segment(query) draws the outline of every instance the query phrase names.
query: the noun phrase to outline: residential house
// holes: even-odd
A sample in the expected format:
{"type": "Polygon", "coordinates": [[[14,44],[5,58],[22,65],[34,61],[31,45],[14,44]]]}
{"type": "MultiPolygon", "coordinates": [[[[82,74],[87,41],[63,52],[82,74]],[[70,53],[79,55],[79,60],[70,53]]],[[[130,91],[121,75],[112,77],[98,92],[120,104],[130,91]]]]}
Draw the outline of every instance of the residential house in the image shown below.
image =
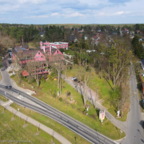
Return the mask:
{"type": "Polygon", "coordinates": [[[96,52],[96,50],[86,50],[87,54],[88,53],[96,52]]]}
{"type": "Polygon", "coordinates": [[[78,41],[77,37],[73,34],[72,33],[69,37],[69,41],[72,42],[77,42],[78,41]]]}
{"type": "Polygon", "coordinates": [[[92,44],[94,45],[98,45],[99,41],[101,37],[102,36],[98,33],[91,38],[92,40],[92,44]]]}
{"type": "Polygon", "coordinates": [[[46,53],[47,59],[48,57],[49,62],[51,62],[54,61],[52,62],[56,61],[54,62],[59,61],[64,59],[63,53],[58,49],[54,47],[51,47],[49,52],[48,50],[46,53]]]}
{"type": "Polygon", "coordinates": [[[88,37],[86,36],[84,36],[84,40],[88,40],[88,37]]]}
{"type": "Polygon", "coordinates": [[[19,52],[15,55],[17,55],[20,63],[22,64],[26,64],[27,62],[34,61],[46,61],[45,55],[39,50],[29,50],[25,51],[19,52]]]}
{"type": "Polygon", "coordinates": [[[42,42],[41,40],[40,45],[40,49],[42,49],[44,53],[48,50],[49,51],[51,51],[52,46],[53,47],[59,49],[68,49],[68,43],[66,42],[53,42],[55,43],[47,42],[42,42]]]}
{"type": "Polygon", "coordinates": [[[46,58],[42,51],[40,50],[29,50],[25,51],[26,50],[18,52],[13,53],[13,61],[14,61],[20,64],[23,69],[24,69],[21,74],[24,76],[40,74],[47,74],[48,72],[47,68],[46,70],[47,65],[46,58]]]}
{"type": "Polygon", "coordinates": [[[40,49],[31,50],[25,49],[21,47],[16,47],[14,50],[12,57],[13,61],[20,64],[23,67],[24,71],[22,71],[22,75],[24,76],[40,74],[46,74],[48,73],[48,69],[46,69],[48,66],[48,62],[56,62],[62,60],[64,60],[64,58],[63,54],[59,49],[63,48],[64,49],[68,48],[68,44],[64,43],[54,43],[44,42],[46,43],[40,42],[40,49]],[[31,66],[33,70],[27,70],[28,65],[32,65],[31,66]]]}

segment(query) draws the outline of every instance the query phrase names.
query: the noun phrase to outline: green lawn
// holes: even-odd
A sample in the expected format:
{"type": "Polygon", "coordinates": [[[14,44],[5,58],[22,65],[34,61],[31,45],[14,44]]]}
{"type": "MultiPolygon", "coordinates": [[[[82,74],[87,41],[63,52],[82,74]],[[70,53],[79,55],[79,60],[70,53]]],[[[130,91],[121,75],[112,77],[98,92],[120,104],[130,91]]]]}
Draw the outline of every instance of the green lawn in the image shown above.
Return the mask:
{"type": "MultiPolygon", "coordinates": [[[[102,105],[106,107],[111,114],[113,114],[116,118],[116,113],[115,108],[111,103],[110,101],[111,97],[112,90],[111,86],[113,87],[112,83],[110,81],[106,81],[104,78],[100,78],[100,76],[98,76],[93,68],[89,68],[91,69],[88,71],[86,71],[84,67],[76,65],[73,65],[72,69],[69,69],[65,70],[64,74],[67,76],[71,77],[75,77],[74,76],[78,78],[78,79],[83,81],[87,81],[87,85],[99,95],[99,99],[102,100],[102,105]]],[[[124,120],[122,121],[126,120],[127,115],[129,108],[128,109],[126,105],[126,107],[127,109],[124,110],[123,115],[125,117],[123,117],[118,120],[124,120]]],[[[126,104],[130,105],[128,103],[128,102],[126,104]]]]}
{"type": "Polygon", "coordinates": [[[8,99],[1,95],[0,96],[0,100],[4,101],[4,102],[8,101],[8,99]]]}
{"type": "Polygon", "coordinates": [[[90,143],[78,135],[73,132],[67,128],[58,123],[51,119],[45,116],[31,110],[27,108],[25,108],[16,104],[12,104],[11,106],[17,109],[18,108],[19,108],[21,112],[31,117],[47,126],[51,128],[66,138],[71,142],[74,144],[76,143],[79,144],[90,144],[90,143]],[[76,140],[75,142],[75,138],[76,136],[76,140]]]}
{"type": "MultiPolygon", "coordinates": [[[[72,76],[70,77],[75,76],[79,78],[77,79],[82,79],[83,82],[86,78],[88,82],[87,83],[88,86],[99,94],[100,98],[104,99],[105,100],[109,99],[111,90],[112,90],[110,86],[106,80],[102,78],[101,78],[98,76],[93,68],[90,69],[90,71],[86,72],[84,67],[81,67],[77,65],[74,65],[72,69],[70,69],[66,70],[64,74],[68,75],[66,76],[72,76]]],[[[108,82],[113,86],[110,81],[108,82]]]]}
{"type": "MultiPolygon", "coordinates": [[[[37,94],[34,96],[36,97],[65,113],[84,123],[90,127],[109,137],[113,139],[119,139],[123,137],[124,137],[124,132],[122,135],[120,132],[120,130],[119,130],[106,119],[105,120],[103,124],[101,124],[98,118],[97,111],[93,106],[89,104],[90,106],[89,115],[86,115],[84,112],[85,108],[83,104],[82,96],[74,89],[69,85],[63,81],[63,88],[62,93],[58,98],[56,95],[57,91],[54,90],[57,88],[57,80],[52,80],[54,79],[50,78],[46,81],[41,82],[41,86],[37,88],[34,83],[33,85],[35,90],[37,94]],[[66,94],[68,91],[71,92],[71,96],[67,96],[66,94]],[[111,129],[111,133],[109,132],[111,129]]],[[[22,81],[21,86],[24,86],[25,88],[29,88],[33,87],[31,85],[24,81],[22,81]]],[[[16,77],[13,78],[17,81],[16,77]]]]}
{"type": "Polygon", "coordinates": [[[0,106],[0,143],[9,144],[7,143],[19,144],[17,143],[26,144],[30,143],[37,144],[53,144],[53,141],[55,144],[59,144],[59,142],[51,136],[41,130],[40,130],[36,127],[28,123],[27,123],[23,120],[6,110],[4,112],[4,108],[0,106]]]}

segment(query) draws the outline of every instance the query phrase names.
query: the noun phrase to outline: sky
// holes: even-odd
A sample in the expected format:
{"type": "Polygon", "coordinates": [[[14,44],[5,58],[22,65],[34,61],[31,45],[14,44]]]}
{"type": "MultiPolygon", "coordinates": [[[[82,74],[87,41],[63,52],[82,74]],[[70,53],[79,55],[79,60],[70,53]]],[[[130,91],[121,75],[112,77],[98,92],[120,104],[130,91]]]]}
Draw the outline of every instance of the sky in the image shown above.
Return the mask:
{"type": "Polygon", "coordinates": [[[0,23],[9,23],[14,24],[12,23],[21,24],[129,24],[144,23],[144,0],[0,0],[0,23]]]}

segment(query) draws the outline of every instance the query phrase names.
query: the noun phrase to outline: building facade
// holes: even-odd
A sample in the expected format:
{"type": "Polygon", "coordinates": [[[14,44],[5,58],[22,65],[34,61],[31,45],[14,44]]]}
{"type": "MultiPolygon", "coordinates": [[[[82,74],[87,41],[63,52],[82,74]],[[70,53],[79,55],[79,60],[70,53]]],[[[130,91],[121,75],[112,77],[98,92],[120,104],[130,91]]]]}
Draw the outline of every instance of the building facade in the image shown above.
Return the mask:
{"type": "Polygon", "coordinates": [[[51,50],[52,47],[58,49],[68,49],[68,43],[66,42],[53,42],[55,43],[47,42],[40,42],[40,49],[42,49],[45,54],[47,50],[48,51],[52,51],[51,50]]]}

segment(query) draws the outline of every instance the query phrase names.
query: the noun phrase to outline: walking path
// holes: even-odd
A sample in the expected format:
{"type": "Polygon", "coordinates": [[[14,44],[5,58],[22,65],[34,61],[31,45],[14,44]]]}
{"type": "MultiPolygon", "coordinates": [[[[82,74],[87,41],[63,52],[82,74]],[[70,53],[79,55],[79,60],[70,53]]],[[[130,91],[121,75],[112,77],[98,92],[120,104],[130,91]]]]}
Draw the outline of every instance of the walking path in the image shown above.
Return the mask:
{"type": "Polygon", "coordinates": [[[10,100],[6,102],[1,102],[1,105],[4,107],[12,104],[13,102],[14,101],[10,100]]]}
{"type": "Polygon", "coordinates": [[[56,139],[63,144],[71,144],[71,142],[69,141],[61,135],[52,129],[35,120],[24,114],[16,110],[9,105],[11,104],[10,101],[6,102],[0,101],[0,105],[4,107],[6,109],[22,119],[23,119],[28,122],[35,126],[44,131],[55,138],[56,139]]]}
{"type": "MultiPolygon", "coordinates": [[[[96,108],[101,109],[99,110],[104,110],[107,118],[109,120],[117,127],[123,131],[126,132],[126,122],[123,122],[118,120],[110,113],[108,111],[104,106],[102,106],[97,94],[95,93],[97,92],[95,92],[87,86],[83,86],[82,84],[72,81],[71,77],[67,77],[63,75],[62,74],[62,78],[69,84],[74,88],[81,94],[87,98],[87,100],[91,102],[95,107],[96,108]]],[[[11,79],[11,82],[13,86],[14,87],[18,89],[31,95],[34,94],[35,94],[35,92],[28,89],[24,89],[18,86],[15,81],[11,79]]],[[[3,79],[3,75],[2,77],[2,78],[1,82],[5,81],[3,79]]],[[[2,76],[3,74],[3,72],[1,72],[2,76]]]]}
{"type": "Polygon", "coordinates": [[[124,144],[143,144],[144,142],[144,133],[141,122],[142,122],[142,116],[141,109],[139,103],[139,92],[137,88],[137,82],[136,75],[135,73],[133,64],[131,64],[130,69],[130,73],[131,71],[130,76],[130,110],[127,117],[127,129],[126,134],[127,134],[125,138],[121,143],[124,144]]]}
{"type": "Polygon", "coordinates": [[[97,94],[95,93],[97,92],[95,92],[87,86],[84,86],[83,84],[76,82],[73,81],[71,77],[67,77],[63,75],[62,74],[62,78],[75,89],[82,95],[86,98],[87,98],[88,101],[92,103],[95,107],[96,108],[101,109],[99,110],[104,110],[107,118],[109,120],[117,127],[123,131],[126,132],[126,122],[123,122],[118,120],[110,113],[108,111],[104,106],[102,106],[97,94]]]}
{"type": "Polygon", "coordinates": [[[142,111],[141,116],[144,121],[144,112],[143,113],[142,111]]]}
{"type": "Polygon", "coordinates": [[[30,89],[25,89],[21,87],[20,88],[12,78],[11,81],[11,82],[14,88],[15,88],[28,94],[29,95],[35,94],[35,91],[29,90],[30,89]]]}
{"type": "MultiPolygon", "coordinates": [[[[26,93],[30,95],[35,94],[35,91],[34,91],[27,89],[26,89],[19,87],[13,79],[9,78],[9,81],[13,87],[17,88],[17,89],[26,93]]],[[[4,78],[4,75],[6,75],[6,77],[9,77],[9,75],[7,71],[5,71],[5,72],[0,70],[0,74],[1,72],[2,79],[0,79],[0,83],[3,84],[5,84],[6,86],[7,82],[4,78]]]]}
{"type": "MultiPolygon", "coordinates": [[[[111,121],[114,125],[120,129],[122,130],[120,131],[126,132],[126,122],[123,122],[118,120],[110,113],[108,111],[104,106],[102,106],[97,94],[93,90],[86,86],[83,86],[82,84],[74,82],[75,81],[72,81],[71,77],[67,77],[63,75],[62,74],[62,78],[69,84],[74,88],[81,94],[86,97],[87,97],[87,100],[91,102],[95,107],[96,108],[101,109],[99,110],[104,110],[106,115],[107,119],[111,121]]],[[[27,93],[32,94],[35,92],[27,89],[24,89],[20,87],[11,79],[11,82],[13,86],[14,87],[18,89],[27,93]]],[[[3,79],[2,80],[3,82],[3,79]]]]}

